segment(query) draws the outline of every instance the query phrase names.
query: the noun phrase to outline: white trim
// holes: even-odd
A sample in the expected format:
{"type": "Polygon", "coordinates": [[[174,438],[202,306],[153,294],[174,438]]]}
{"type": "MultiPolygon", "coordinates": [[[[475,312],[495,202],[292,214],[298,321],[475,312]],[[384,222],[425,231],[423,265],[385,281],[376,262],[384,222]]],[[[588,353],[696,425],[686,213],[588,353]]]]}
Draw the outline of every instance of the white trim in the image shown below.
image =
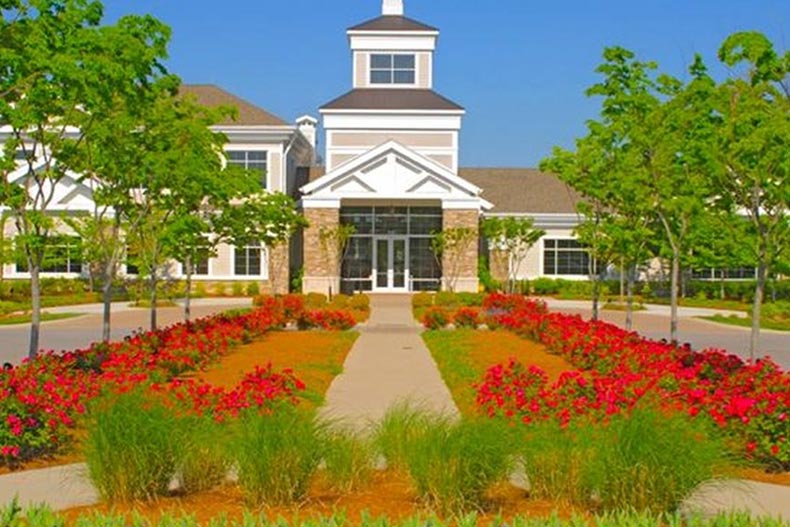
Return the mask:
{"type": "MultiPolygon", "coordinates": [[[[230,265],[229,271],[232,272],[230,276],[235,277],[236,281],[269,281],[269,252],[267,247],[262,244],[259,247],[261,253],[260,262],[261,264],[260,275],[239,275],[235,274],[236,253],[237,246],[233,245],[229,245],[230,265]]],[[[254,247],[250,245],[246,245],[243,247],[238,247],[246,249],[254,247]]],[[[215,279],[217,277],[211,277],[215,279]]]]}

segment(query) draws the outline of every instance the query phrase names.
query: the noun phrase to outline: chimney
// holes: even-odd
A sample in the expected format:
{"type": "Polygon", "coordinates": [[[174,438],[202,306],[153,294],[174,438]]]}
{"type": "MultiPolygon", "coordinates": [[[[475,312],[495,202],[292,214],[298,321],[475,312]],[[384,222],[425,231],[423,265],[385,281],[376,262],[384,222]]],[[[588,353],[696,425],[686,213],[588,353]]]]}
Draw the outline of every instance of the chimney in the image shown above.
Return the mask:
{"type": "Polygon", "coordinates": [[[404,16],[404,9],[403,0],[383,0],[382,14],[386,16],[404,16]]]}
{"type": "Polygon", "coordinates": [[[313,151],[314,156],[317,144],[317,128],[318,120],[308,115],[304,115],[296,119],[297,130],[302,134],[312,147],[313,151]]]}

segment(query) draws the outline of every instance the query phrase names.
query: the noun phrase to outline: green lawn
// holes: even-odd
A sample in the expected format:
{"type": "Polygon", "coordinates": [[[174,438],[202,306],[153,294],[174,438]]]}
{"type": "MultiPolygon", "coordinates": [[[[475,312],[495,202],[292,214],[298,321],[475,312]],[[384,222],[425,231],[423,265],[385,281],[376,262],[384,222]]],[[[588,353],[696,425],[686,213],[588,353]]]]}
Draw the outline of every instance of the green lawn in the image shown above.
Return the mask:
{"type": "MultiPolygon", "coordinates": [[[[20,314],[16,315],[0,316],[0,326],[27,324],[31,321],[31,314],[20,314]]],[[[82,316],[80,313],[58,313],[56,314],[43,312],[41,316],[42,322],[46,322],[51,321],[67,319],[82,316]]]]}
{"type": "MultiPolygon", "coordinates": [[[[750,328],[752,324],[751,318],[732,315],[731,316],[717,315],[712,316],[698,317],[698,318],[718,323],[742,327],[750,328]]],[[[763,329],[786,331],[790,332],[790,321],[785,322],[770,320],[762,320],[760,326],[763,329]]]]}

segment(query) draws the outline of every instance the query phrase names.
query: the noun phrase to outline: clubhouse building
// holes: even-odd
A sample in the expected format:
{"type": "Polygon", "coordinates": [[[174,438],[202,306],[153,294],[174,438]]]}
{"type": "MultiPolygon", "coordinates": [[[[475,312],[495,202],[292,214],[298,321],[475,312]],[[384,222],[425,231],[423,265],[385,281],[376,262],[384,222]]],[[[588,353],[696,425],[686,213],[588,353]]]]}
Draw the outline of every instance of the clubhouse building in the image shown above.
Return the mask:
{"type": "MultiPolygon", "coordinates": [[[[406,17],[402,0],[383,0],[381,16],[347,29],[352,58],[351,89],[319,108],[325,138],[318,156],[318,119],[305,115],[292,124],[213,85],[187,85],[182,88],[206,106],[231,105],[238,108],[237,118],[214,127],[228,137],[228,161],[260,172],[262,188],[294,196],[311,226],[292,240],[288,248],[272,251],[259,245],[242,247],[220,246],[217,254],[196,264],[195,280],[210,282],[260,282],[264,289],[273,282],[282,291],[292,275],[301,274],[304,292],[406,292],[439,289],[450,285],[431,247],[432,234],[458,226],[478,232],[481,218],[488,216],[530,216],[546,234],[531,250],[517,275],[523,278],[548,277],[585,278],[588,272],[588,255],[572,235],[578,219],[575,207],[578,197],[555,177],[530,168],[469,168],[459,166],[459,142],[465,111],[461,105],[434,91],[434,57],[440,30],[406,17]],[[328,256],[320,234],[344,224],[355,226],[340,268],[328,256]]],[[[93,212],[92,192],[73,176],[56,189],[54,213],[75,215],[93,212]]],[[[478,260],[488,253],[487,242],[474,243],[456,260],[452,287],[457,291],[478,291],[478,260]]],[[[81,276],[89,271],[79,256],[79,239],[65,237],[56,263],[46,268],[43,276],[81,276]]],[[[6,278],[27,278],[25,265],[10,262],[2,269],[6,278]]],[[[499,258],[491,258],[492,273],[501,278],[508,274],[499,258]]],[[[182,276],[181,264],[174,262],[166,272],[173,279],[182,276]]],[[[120,273],[133,276],[137,270],[124,264],[120,273]]],[[[4,227],[7,238],[14,235],[11,220],[4,227]]],[[[25,178],[26,167],[11,178],[25,178]]]]}

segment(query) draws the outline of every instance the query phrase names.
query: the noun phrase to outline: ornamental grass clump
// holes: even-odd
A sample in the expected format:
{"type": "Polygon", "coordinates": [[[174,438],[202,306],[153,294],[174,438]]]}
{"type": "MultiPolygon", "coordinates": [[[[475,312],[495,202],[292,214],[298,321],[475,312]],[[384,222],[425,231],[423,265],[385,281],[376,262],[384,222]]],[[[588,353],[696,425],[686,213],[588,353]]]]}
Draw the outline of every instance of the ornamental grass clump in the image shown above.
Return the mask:
{"type": "Polygon", "coordinates": [[[682,414],[670,413],[648,406],[639,406],[629,412],[611,416],[607,422],[573,421],[565,427],[550,421],[530,425],[522,443],[522,452],[533,495],[540,498],[566,501],[593,510],[606,511],[629,510],[658,513],[673,512],[697,485],[718,476],[730,461],[727,449],[709,430],[704,421],[691,419],[682,414]]]}
{"type": "Polygon", "coordinates": [[[227,450],[227,433],[228,425],[217,421],[210,416],[188,416],[183,419],[182,429],[184,430],[184,452],[179,466],[178,479],[180,489],[188,494],[203,492],[212,489],[225,481],[231,468],[231,463],[227,450]]]}
{"type": "Polygon", "coordinates": [[[443,513],[459,513],[471,510],[484,510],[486,503],[485,495],[493,485],[505,481],[509,475],[513,466],[509,436],[498,422],[491,420],[467,420],[453,422],[443,417],[436,417],[410,442],[406,457],[408,470],[416,491],[427,504],[443,513]]]}
{"type": "Polygon", "coordinates": [[[375,425],[372,436],[374,451],[385,459],[388,467],[398,470],[406,470],[408,453],[412,441],[423,433],[425,429],[430,423],[432,415],[408,402],[401,402],[388,409],[380,421],[375,425]]]}
{"type": "Polygon", "coordinates": [[[175,476],[184,452],[183,424],[174,413],[155,398],[146,397],[140,390],[98,400],[90,410],[87,421],[87,433],[84,448],[89,477],[103,499],[112,502],[127,502],[137,500],[151,500],[168,493],[169,487],[175,476]]]}
{"type": "Polygon", "coordinates": [[[298,501],[306,495],[311,479],[318,468],[325,451],[326,434],[325,427],[317,422],[313,415],[286,405],[276,407],[270,414],[260,414],[256,412],[248,412],[240,418],[229,441],[230,452],[238,470],[239,484],[249,504],[255,506],[275,504],[288,504],[298,501]]]}
{"type": "Polygon", "coordinates": [[[364,487],[370,482],[374,468],[374,452],[371,441],[357,435],[350,431],[342,429],[337,429],[328,433],[323,458],[326,478],[330,487],[341,492],[350,492],[364,487]]]}

